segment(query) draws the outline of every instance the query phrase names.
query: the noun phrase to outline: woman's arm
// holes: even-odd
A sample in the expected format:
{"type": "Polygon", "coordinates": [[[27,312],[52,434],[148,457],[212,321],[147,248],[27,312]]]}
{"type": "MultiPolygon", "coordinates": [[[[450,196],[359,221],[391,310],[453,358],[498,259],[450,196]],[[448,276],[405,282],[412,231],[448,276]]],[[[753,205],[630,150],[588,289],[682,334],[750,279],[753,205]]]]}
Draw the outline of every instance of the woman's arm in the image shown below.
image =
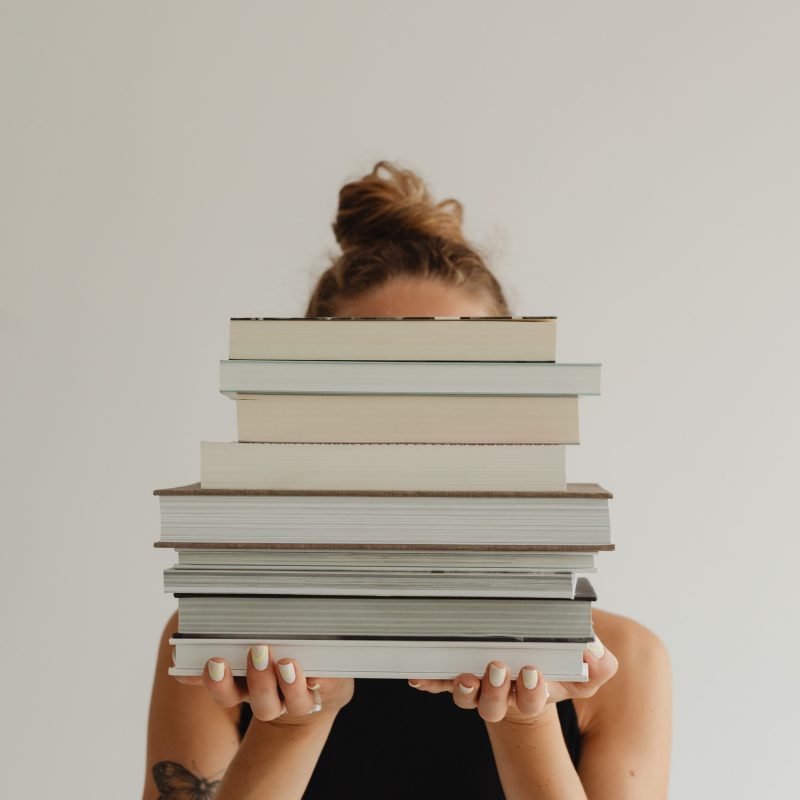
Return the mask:
{"type": "Polygon", "coordinates": [[[587,653],[591,677],[601,670],[612,649],[618,658],[618,668],[613,678],[598,691],[587,684],[582,697],[580,684],[574,685],[576,711],[581,732],[581,752],[578,773],[574,768],[566,748],[554,703],[531,724],[515,722],[513,716],[497,722],[486,722],[501,782],[508,800],[536,797],[542,800],[657,800],[667,797],[671,728],[671,681],[668,657],[664,646],[654,634],[630,620],[597,611],[594,619],[597,636],[610,650],[598,659],[587,653]]]}
{"type": "Polygon", "coordinates": [[[611,798],[622,800],[661,800],[668,795],[672,723],[672,678],[668,652],[660,639],[648,629],[629,619],[597,610],[594,615],[594,623],[598,636],[618,654],[620,663],[617,675],[595,696],[575,702],[582,739],[579,773],[588,798],[611,798]]]}
{"type": "Polygon", "coordinates": [[[167,800],[193,796],[226,800],[268,796],[279,800],[302,797],[339,708],[348,701],[352,693],[352,684],[345,681],[321,681],[322,711],[307,714],[314,706],[314,697],[298,664],[281,659],[282,671],[269,662],[258,670],[249,658],[247,690],[234,680],[227,665],[217,658],[214,679],[207,668],[203,678],[194,678],[183,684],[167,674],[173,656],[167,639],[177,628],[177,616],[173,616],[167,624],[160,643],[149,717],[146,773],[143,800],[167,800]],[[255,716],[240,747],[238,732],[239,704],[249,697],[255,716]]]}

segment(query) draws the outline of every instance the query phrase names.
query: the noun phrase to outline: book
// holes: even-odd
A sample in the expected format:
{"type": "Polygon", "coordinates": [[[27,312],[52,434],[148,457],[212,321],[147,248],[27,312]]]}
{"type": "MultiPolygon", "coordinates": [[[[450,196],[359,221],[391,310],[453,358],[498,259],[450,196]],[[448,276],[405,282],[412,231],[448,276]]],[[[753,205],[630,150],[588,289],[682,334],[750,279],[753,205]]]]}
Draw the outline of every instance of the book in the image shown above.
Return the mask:
{"type": "Polygon", "coordinates": [[[544,572],[596,572],[595,554],[590,552],[513,551],[491,550],[457,550],[325,549],[245,549],[241,547],[218,549],[210,547],[185,549],[177,544],[178,567],[217,567],[231,569],[262,569],[315,571],[352,570],[403,572],[423,570],[474,573],[488,571],[511,573],[544,572]]]}
{"type": "Polygon", "coordinates": [[[499,660],[508,665],[512,679],[516,678],[523,666],[536,665],[545,680],[582,682],[588,680],[588,667],[583,661],[584,643],[487,641],[459,642],[450,641],[328,640],[276,639],[215,637],[211,638],[187,636],[175,633],[168,643],[175,647],[175,665],[169,668],[169,674],[175,676],[202,675],[208,658],[221,657],[227,661],[234,676],[245,676],[249,648],[257,644],[269,644],[272,661],[293,657],[302,665],[306,675],[318,677],[453,679],[464,672],[482,675],[490,661],[499,660]]]}
{"type": "Polygon", "coordinates": [[[555,361],[556,318],[552,317],[457,317],[408,318],[235,318],[230,321],[230,359],[373,360],[494,360],[555,361]]]}
{"type": "Polygon", "coordinates": [[[579,439],[578,422],[578,398],[567,396],[473,396],[454,397],[437,395],[356,395],[238,394],[236,401],[238,438],[240,442],[402,443],[484,444],[577,444],[579,439]]]}
{"type": "Polygon", "coordinates": [[[445,490],[479,491],[490,490],[526,491],[547,490],[562,491],[566,489],[564,445],[491,445],[271,443],[225,443],[203,442],[201,446],[201,487],[220,488],[420,490],[440,491],[445,490]]]}
{"type": "Polygon", "coordinates": [[[253,568],[189,567],[177,565],[164,571],[164,591],[173,593],[217,595],[247,594],[268,595],[304,595],[386,597],[502,597],[570,599],[574,597],[577,576],[571,572],[546,572],[540,571],[494,572],[489,569],[481,572],[449,571],[371,571],[366,569],[336,570],[282,570],[253,568]]]}
{"type": "Polygon", "coordinates": [[[601,364],[582,364],[487,361],[483,362],[377,361],[228,360],[220,362],[220,391],[229,396],[241,394],[310,394],[333,395],[338,394],[401,395],[430,394],[455,395],[513,395],[556,396],[600,395],[601,364]]]}
{"type": "Polygon", "coordinates": [[[271,639],[404,639],[471,640],[478,639],[528,641],[592,641],[591,602],[596,599],[592,586],[584,576],[577,580],[574,599],[439,597],[401,597],[246,595],[224,595],[178,594],[179,632],[183,634],[241,636],[271,639]]]}
{"type": "MultiPolygon", "coordinates": [[[[420,550],[421,556],[404,555],[405,559],[435,557],[427,551],[472,549],[478,551],[528,549],[561,552],[611,550],[609,503],[611,493],[596,484],[568,484],[563,492],[409,492],[206,489],[196,484],[154,491],[160,501],[161,539],[156,546],[184,548],[298,548],[381,549],[395,551],[420,550]]],[[[481,554],[459,556],[451,552],[448,557],[481,560],[481,554]]]]}

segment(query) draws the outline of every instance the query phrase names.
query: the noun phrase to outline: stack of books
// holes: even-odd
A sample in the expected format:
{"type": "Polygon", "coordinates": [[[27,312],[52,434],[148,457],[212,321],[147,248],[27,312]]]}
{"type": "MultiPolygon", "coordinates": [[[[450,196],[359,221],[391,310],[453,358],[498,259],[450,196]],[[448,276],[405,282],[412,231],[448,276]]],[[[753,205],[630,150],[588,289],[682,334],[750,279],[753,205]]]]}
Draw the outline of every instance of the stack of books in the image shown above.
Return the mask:
{"type": "Polygon", "coordinates": [[[238,443],[202,443],[200,484],[156,491],[161,503],[161,539],[155,546],[177,549],[178,562],[164,574],[165,590],[178,597],[179,629],[170,641],[175,647],[174,675],[201,675],[208,657],[226,658],[236,676],[245,674],[249,647],[269,643],[274,658],[293,657],[313,676],[451,678],[463,672],[482,674],[490,660],[506,661],[514,677],[523,665],[535,664],[548,680],[586,680],[582,652],[592,639],[591,608],[595,594],[584,574],[594,572],[597,551],[611,550],[608,492],[596,484],[566,484],[565,447],[578,443],[578,396],[600,394],[600,365],[555,363],[555,317],[505,317],[501,318],[305,319],[232,319],[229,360],[221,362],[220,390],[237,402],[238,443]]]}

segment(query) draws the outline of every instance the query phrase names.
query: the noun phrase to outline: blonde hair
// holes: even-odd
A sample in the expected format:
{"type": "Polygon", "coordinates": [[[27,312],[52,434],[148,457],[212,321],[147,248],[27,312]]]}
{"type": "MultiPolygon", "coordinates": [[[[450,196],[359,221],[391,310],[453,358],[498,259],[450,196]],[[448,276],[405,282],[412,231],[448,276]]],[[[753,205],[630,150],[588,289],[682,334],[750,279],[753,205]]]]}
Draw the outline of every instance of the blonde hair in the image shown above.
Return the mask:
{"type": "Polygon", "coordinates": [[[358,296],[400,275],[434,279],[476,294],[484,293],[495,306],[498,317],[510,314],[501,286],[477,250],[466,241],[462,233],[463,207],[457,200],[449,199],[435,203],[422,179],[413,172],[381,160],[366,176],[344,185],[339,194],[339,205],[333,228],[341,252],[319,278],[310,298],[306,312],[307,317],[336,316],[335,309],[340,301],[358,296]]]}

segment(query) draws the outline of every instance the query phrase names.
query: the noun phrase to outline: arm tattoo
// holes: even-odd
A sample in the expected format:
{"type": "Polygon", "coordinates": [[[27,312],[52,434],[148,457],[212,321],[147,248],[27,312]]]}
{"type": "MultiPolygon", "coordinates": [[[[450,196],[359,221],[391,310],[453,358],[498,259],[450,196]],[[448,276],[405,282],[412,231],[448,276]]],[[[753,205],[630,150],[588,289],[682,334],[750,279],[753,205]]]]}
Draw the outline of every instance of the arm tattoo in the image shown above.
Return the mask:
{"type": "Polygon", "coordinates": [[[170,761],[163,761],[155,764],[152,769],[153,778],[160,793],[159,800],[211,800],[215,797],[221,781],[211,781],[196,775],[180,764],[170,761]]]}

